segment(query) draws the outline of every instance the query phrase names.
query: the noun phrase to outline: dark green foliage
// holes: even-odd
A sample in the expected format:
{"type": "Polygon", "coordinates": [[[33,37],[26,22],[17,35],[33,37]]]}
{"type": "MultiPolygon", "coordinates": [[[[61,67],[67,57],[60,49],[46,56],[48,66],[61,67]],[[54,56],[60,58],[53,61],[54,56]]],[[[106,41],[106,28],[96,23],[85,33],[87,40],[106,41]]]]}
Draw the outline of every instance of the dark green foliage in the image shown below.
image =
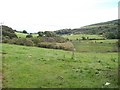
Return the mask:
{"type": "Polygon", "coordinates": [[[119,48],[120,50],[120,41],[119,39],[117,43],[119,48]]]}
{"type": "Polygon", "coordinates": [[[43,32],[39,31],[38,33],[39,37],[44,37],[42,36],[49,37],[55,37],[56,36],[54,32],[50,31],[47,31],[43,32]]]}
{"type": "Polygon", "coordinates": [[[55,42],[62,43],[67,41],[68,40],[62,37],[57,36],[55,37],[39,37],[40,41],[43,42],[55,42]]]}
{"type": "Polygon", "coordinates": [[[40,37],[44,36],[44,33],[40,31],[39,30],[38,34],[40,37]]]}
{"type": "Polygon", "coordinates": [[[104,37],[106,37],[108,39],[116,39],[117,37],[118,36],[114,33],[110,32],[106,33],[105,32],[104,37]]]}
{"type": "Polygon", "coordinates": [[[38,47],[49,48],[54,48],[54,43],[42,42],[40,43],[38,43],[38,47]]]}
{"type": "Polygon", "coordinates": [[[31,39],[21,38],[13,38],[15,39],[10,39],[9,42],[10,44],[14,44],[27,46],[33,46],[34,44],[32,40],[31,39]]]}
{"type": "Polygon", "coordinates": [[[55,31],[55,33],[60,35],[65,34],[71,34],[71,29],[61,29],[63,30],[59,30],[55,31]]]}
{"type": "Polygon", "coordinates": [[[45,31],[44,34],[46,37],[54,37],[55,35],[55,33],[50,31],[45,31]]]}
{"type": "Polygon", "coordinates": [[[26,30],[22,30],[24,31],[22,32],[27,34],[27,31],[26,30]]]}
{"type": "Polygon", "coordinates": [[[2,38],[2,42],[4,43],[8,43],[10,38],[7,36],[3,37],[2,38]]]}
{"type": "Polygon", "coordinates": [[[82,37],[82,40],[86,40],[86,38],[84,37],[82,37]]]}
{"type": "Polygon", "coordinates": [[[26,34],[26,38],[32,38],[33,37],[32,34],[28,34],[27,36],[26,34]]]}
{"type": "Polygon", "coordinates": [[[119,33],[118,32],[118,20],[114,20],[112,21],[111,21],[100,23],[90,25],[79,28],[73,29],[65,29],[54,31],[55,33],[60,35],[69,34],[97,34],[102,35],[107,32],[111,32],[115,34],[119,33]]]}
{"type": "Polygon", "coordinates": [[[38,45],[42,40],[39,38],[31,38],[31,39],[36,47],[37,45],[38,47],[38,45]]]}
{"type": "Polygon", "coordinates": [[[13,38],[17,38],[17,36],[12,28],[11,28],[7,26],[2,26],[2,37],[5,37],[3,38],[7,37],[11,39],[13,38]]]}

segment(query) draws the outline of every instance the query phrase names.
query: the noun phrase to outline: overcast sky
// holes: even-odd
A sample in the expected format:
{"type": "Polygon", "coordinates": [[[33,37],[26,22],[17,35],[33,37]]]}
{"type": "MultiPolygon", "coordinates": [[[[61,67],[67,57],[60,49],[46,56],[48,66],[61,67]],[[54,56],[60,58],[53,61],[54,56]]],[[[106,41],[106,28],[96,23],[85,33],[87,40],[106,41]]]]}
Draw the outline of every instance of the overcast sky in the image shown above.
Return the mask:
{"type": "Polygon", "coordinates": [[[29,32],[48,31],[53,30],[57,30],[67,28],[79,28],[79,27],[91,24],[107,21],[113,20],[118,18],[118,1],[120,0],[0,0],[0,22],[4,22],[4,25],[7,25],[19,31],[26,30],[29,32]]]}

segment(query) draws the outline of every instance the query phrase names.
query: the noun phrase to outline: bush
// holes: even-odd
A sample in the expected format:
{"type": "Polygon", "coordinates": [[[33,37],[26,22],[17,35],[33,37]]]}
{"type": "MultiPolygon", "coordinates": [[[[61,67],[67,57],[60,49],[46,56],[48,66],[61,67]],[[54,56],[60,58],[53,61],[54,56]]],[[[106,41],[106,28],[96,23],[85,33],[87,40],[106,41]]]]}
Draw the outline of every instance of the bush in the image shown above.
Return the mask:
{"type": "Polygon", "coordinates": [[[82,37],[82,40],[86,40],[86,38],[84,37],[82,37]]]}
{"type": "Polygon", "coordinates": [[[32,34],[28,34],[27,36],[26,34],[26,38],[32,38],[33,37],[32,34]]]}
{"type": "Polygon", "coordinates": [[[105,33],[103,36],[108,39],[116,39],[117,37],[115,33],[109,32],[110,33],[105,33]]]}
{"type": "Polygon", "coordinates": [[[34,44],[32,40],[30,39],[26,39],[25,45],[28,46],[34,46],[34,44]]]}
{"type": "Polygon", "coordinates": [[[55,45],[57,48],[58,49],[70,50],[71,52],[74,48],[74,46],[71,42],[67,41],[69,42],[60,43],[56,43],[55,45]]]}
{"type": "Polygon", "coordinates": [[[42,42],[40,44],[39,42],[37,46],[39,47],[48,48],[54,48],[54,43],[42,42]]]}
{"type": "Polygon", "coordinates": [[[6,36],[10,38],[10,39],[15,38],[17,38],[17,35],[15,34],[13,29],[7,26],[4,26],[3,24],[2,31],[2,37],[6,37],[6,36]]]}
{"type": "Polygon", "coordinates": [[[10,38],[7,36],[3,37],[2,38],[2,43],[9,43],[10,38]]]}
{"type": "Polygon", "coordinates": [[[4,37],[8,36],[10,39],[15,38],[17,38],[17,35],[14,33],[13,33],[6,31],[2,31],[2,33],[3,37],[4,37]]]}
{"type": "Polygon", "coordinates": [[[31,39],[21,38],[13,38],[15,39],[10,39],[9,42],[11,44],[21,45],[28,46],[34,46],[34,44],[32,40],[31,39]]]}
{"type": "Polygon", "coordinates": [[[48,48],[55,49],[59,49],[68,50],[72,51],[74,48],[73,44],[71,42],[59,43],[54,43],[46,42],[42,42],[38,44],[38,47],[48,48]]]}
{"type": "Polygon", "coordinates": [[[120,40],[118,40],[117,42],[119,49],[120,47],[120,40]]]}
{"type": "Polygon", "coordinates": [[[39,38],[41,42],[54,42],[63,43],[67,41],[68,40],[62,37],[57,36],[55,37],[37,37],[39,38]]]}
{"type": "Polygon", "coordinates": [[[33,42],[36,47],[41,41],[41,39],[39,38],[31,38],[31,39],[33,42]]]}
{"type": "Polygon", "coordinates": [[[23,33],[27,34],[27,31],[25,30],[23,30],[23,33]]]}

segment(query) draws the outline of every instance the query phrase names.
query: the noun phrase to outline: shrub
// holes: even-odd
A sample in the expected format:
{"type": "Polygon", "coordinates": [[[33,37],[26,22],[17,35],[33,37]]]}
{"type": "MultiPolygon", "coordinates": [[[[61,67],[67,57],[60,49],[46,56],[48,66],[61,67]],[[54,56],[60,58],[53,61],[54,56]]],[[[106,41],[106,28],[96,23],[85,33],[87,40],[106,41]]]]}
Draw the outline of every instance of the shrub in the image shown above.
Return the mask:
{"type": "Polygon", "coordinates": [[[23,33],[27,34],[27,31],[25,30],[23,30],[23,33]]]}
{"type": "Polygon", "coordinates": [[[38,45],[38,47],[49,48],[54,48],[54,43],[44,42],[40,42],[42,43],[38,43],[37,47],[38,45]]]}
{"type": "Polygon", "coordinates": [[[41,41],[41,39],[39,38],[31,38],[31,39],[33,42],[36,47],[41,41]]]}
{"type": "Polygon", "coordinates": [[[14,33],[9,32],[5,30],[6,31],[2,31],[2,33],[3,37],[4,37],[8,36],[10,39],[15,38],[17,38],[17,35],[14,33]]]}
{"type": "Polygon", "coordinates": [[[33,37],[32,34],[28,34],[27,36],[26,34],[26,38],[32,38],[33,37]]]}
{"type": "Polygon", "coordinates": [[[74,46],[71,42],[67,41],[69,42],[61,43],[56,43],[56,45],[55,46],[59,49],[70,50],[71,52],[74,48],[74,46]]]}
{"type": "Polygon", "coordinates": [[[2,43],[8,43],[10,39],[8,36],[4,36],[6,37],[2,37],[2,43]]]}
{"type": "Polygon", "coordinates": [[[82,40],[86,40],[86,39],[83,35],[82,40]]]}
{"type": "Polygon", "coordinates": [[[30,39],[26,39],[25,45],[28,46],[34,46],[34,44],[32,40],[30,39]]]}
{"type": "Polygon", "coordinates": [[[34,44],[32,40],[31,39],[21,38],[13,38],[15,39],[10,39],[9,42],[11,44],[21,45],[28,46],[33,46],[34,44]]]}
{"type": "Polygon", "coordinates": [[[109,32],[110,33],[105,33],[103,36],[108,39],[116,39],[117,37],[115,33],[109,32]]]}
{"type": "Polygon", "coordinates": [[[117,44],[120,50],[120,39],[119,41],[118,39],[117,44]]]}
{"type": "Polygon", "coordinates": [[[40,42],[42,43],[38,43],[38,47],[48,48],[55,49],[59,49],[68,50],[72,51],[74,48],[73,44],[70,42],[60,43],[56,43],[44,42],[40,42]]]}

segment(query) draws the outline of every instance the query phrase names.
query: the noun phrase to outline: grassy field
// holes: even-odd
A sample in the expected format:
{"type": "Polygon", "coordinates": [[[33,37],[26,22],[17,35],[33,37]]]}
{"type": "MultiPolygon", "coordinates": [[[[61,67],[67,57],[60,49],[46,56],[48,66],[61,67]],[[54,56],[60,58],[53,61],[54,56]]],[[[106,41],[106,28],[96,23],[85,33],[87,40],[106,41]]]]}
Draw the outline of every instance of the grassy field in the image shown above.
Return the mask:
{"type": "Polygon", "coordinates": [[[82,37],[86,37],[87,38],[88,37],[90,39],[96,38],[97,39],[101,39],[105,38],[99,35],[94,35],[82,34],[78,34],[76,35],[62,35],[62,37],[67,38],[71,40],[82,39],[82,37]]]}
{"type": "Polygon", "coordinates": [[[20,33],[16,32],[15,33],[18,37],[25,38],[27,34],[28,35],[29,34],[20,33]]]}
{"type": "MultiPolygon", "coordinates": [[[[12,88],[115,88],[119,86],[117,86],[118,80],[118,53],[116,52],[108,52],[104,53],[98,52],[89,52],[89,49],[88,52],[81,52],[83,51],[75,52],[74,58],[72,58],[72,52],[68,51],[41,48],[33,47],[20,46],[16,45],[3,44],[3,77],[4,75],[3,82],[3,87],[12,88]],[[110,83],[110,85],[105,85],[106,82],[110,83]]],[[[75,47],[79,50],[87,47],[88,46],[84,47],[82,44],[82,47],[76,47],[79,46],[79,42],[74,42],[77,43],[75,47]]],[[[104,47],[106,48],[108,44],[104,47]]],[[[94,47],[90,50],[94,49],[94,47]]]]}
{"type": "Polygon", "coordinates": [[[117,43],[115,43],[119,40],[82,40],[80,41],[72,41],[76,49],[76,51],[81,52],[102,52],[100,53],[105,52],[103,53],[108,52],[117,52],[118,50],[117,43]]]}
{"type": "MultiPolygon", "coordinates": [[[[15,33],[18,37],[25,38],[27,34],[28,36],[28,34],[21,33],[17,32],[16,32],[15,33]]],[[[37,37],[39,35],[37,34],[32,34],[33,37],[37,37]]]]}

